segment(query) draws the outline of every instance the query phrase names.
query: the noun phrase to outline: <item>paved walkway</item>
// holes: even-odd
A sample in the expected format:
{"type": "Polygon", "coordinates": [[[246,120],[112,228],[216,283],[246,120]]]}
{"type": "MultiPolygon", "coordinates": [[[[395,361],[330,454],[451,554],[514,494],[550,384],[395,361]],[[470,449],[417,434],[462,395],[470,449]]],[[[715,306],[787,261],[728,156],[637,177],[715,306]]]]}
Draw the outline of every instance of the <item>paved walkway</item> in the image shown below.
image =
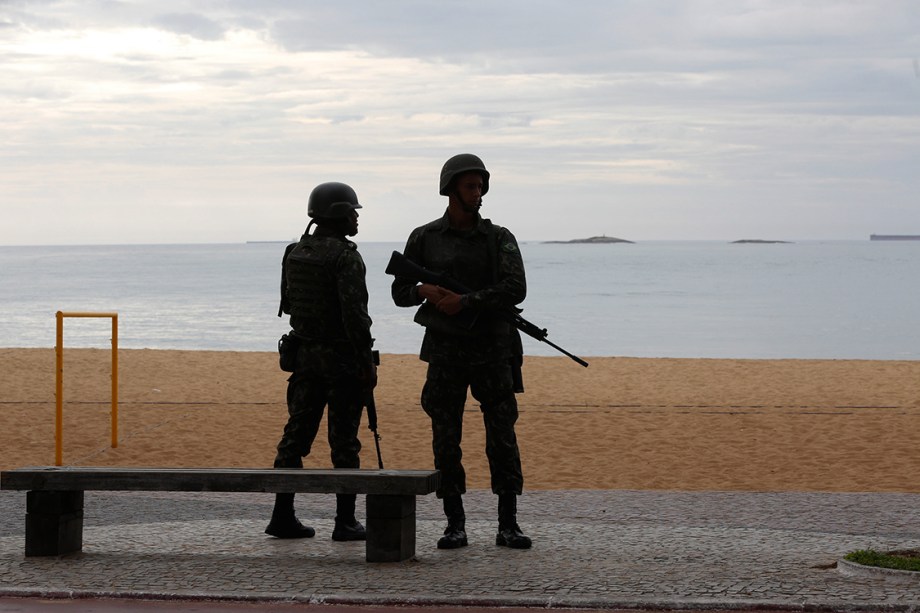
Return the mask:
{"type": "Polygon", "coordinates": [[[494,546],[496,497],[479,490],[466,496],[470,547],[440,552],[434,545],[444,526],[441,511],[433,496],[419,499],[417,559],[395,564],[366,564],[363,543],[331,542],[333,496],[301,495],[297,498],[298,515],[317,529],[316,538],[297,541],[276,540],[262,534],[274,497],[264,494],[217,494],[87,493],[83,552],[62,558],[24,558],[25,493],[3,490],[0,494],[0,596],[94,596],[199,598],[327,603],[618,608],[740,608],[920,611],[920,581],[871,574],[847,575],[835,564],[848,550],[920,548],[920,494],[735,493],[717,492],[590,491],[527,492],[519,503],[519,521],[535,542],[533,550],[517,551],[494,546]]]}

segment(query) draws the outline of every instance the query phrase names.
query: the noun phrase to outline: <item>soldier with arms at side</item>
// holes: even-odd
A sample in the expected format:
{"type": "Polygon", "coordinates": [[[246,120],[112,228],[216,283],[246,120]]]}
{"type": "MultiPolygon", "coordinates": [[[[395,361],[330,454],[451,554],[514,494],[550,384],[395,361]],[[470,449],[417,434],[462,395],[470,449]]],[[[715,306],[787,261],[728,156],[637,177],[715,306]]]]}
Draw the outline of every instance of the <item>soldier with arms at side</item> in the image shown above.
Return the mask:
{"type": "MultiPolygon", "coordinates": [[[[372,354],[371,319],[367,311],[368,297],[365,265],[356,245],[347,238],[357,234],[359,205],[355,190],[343,183],[330,182],[318,185],[311,193],[308,204],[309,226],[299,242],[288,247],[282,266],[282,311],[289,314],[292,331],[285,340],[289,343],[281,353],[290,357],[287,399],[289,417],[277,449],[274,468],[303,468],[302,458],[310,454],[325,408],[328,404],[328,434],[332,463],[335,468],[359,468],[361,443],[358,438],[364,395],[376,386],[377,376],[372,354]],[[317,228],[310,234],[312,224],[317,228]]],[[[271,520],[264,532],[279,538],[314,537],[315,529],[302,525],[294,514],[294,493],[278,493],[271,520]]],[[[365,540],[365,528],[355,517],[356,495],[338,494],[333,541],[365,540]]]]}

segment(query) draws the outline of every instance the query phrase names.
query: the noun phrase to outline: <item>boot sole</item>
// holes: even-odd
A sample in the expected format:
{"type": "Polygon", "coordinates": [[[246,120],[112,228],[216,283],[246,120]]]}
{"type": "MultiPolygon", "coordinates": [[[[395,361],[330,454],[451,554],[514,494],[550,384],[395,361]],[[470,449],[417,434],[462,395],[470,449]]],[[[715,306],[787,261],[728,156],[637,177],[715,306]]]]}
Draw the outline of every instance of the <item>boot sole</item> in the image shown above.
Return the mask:
{"type": "Polygon", "coordinates": [[[532,545],[532,542],[528,542],[524,543],[514,544],[508,541],[503,537],[500,534],[496,536],[496,545],[499,546],[506,547],[514,549],[530,549],[532,545]]]}
{"type": "Polygon", "coordinates": [[[459,541],[454,541],[447,543],[438,542],[437,547],[439,549],[456,549],[468,546],[468,538],[464,538],[459,541]]]}
{"type": "Polygon", "coordinates": [[[315,536],[315,531],[307,531],[292,533],[270,531],[266,528],[265,533],[276,538],[283,539],[290,539],[311,538],[315,536]]]}

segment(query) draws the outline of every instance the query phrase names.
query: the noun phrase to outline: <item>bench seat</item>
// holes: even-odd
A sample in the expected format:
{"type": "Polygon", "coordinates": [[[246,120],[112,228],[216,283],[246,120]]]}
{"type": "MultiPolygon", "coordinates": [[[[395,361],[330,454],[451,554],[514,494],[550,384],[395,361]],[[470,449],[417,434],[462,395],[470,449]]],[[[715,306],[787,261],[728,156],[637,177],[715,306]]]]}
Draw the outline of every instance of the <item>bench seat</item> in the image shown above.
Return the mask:
{"type": "Polygon", "coordinates": [[[368,562],[389,562],[405,560],[415,556],[416,496],[434,493],[438,486],[440,474],[434,470],[186,468],[54,467],[31,467],[0,471],[0,488],[27,491],[25,556],[63,555],[82,551],[83,504],[85,491],[150,491],[366,494],[366,558],[368,562]]]}

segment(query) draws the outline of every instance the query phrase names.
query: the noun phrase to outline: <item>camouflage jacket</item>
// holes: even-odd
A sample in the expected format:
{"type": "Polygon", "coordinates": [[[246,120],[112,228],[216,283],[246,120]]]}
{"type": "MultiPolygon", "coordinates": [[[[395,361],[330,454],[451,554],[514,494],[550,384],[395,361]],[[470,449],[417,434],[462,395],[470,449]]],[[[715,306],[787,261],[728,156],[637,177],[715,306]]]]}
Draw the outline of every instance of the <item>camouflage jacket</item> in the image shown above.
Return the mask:
{"type": "Polygon", "coordinates": [[[520,337],[516,329],[493,314],[495,309],[512,308],[523,301],[526,296],[526,280],[523,262],[516,239],[510,231],[478,216],[474,228],[467,231],[451,229],[446,212],[443,217],[415,229],[410,235],[404,251],[406,258],[430,271],[448,276],[472,290],[467,296],[468,306],[456,316],[446,316],[419,296],[416,282],[396,276],[390,288],[395,305],[405,307],[420,306],[414,320],[426,328],[420,358],[433,363],[460,361],[476,364],[502,360],[521,353],[520,337]]]}
{"type": "Polygon", "coordinates": [[[350,345],[359,359],[368,359],[373,343],[370,331],[372,321],[368,313],[368,296],[365,264],[354,243],[342,236],[329,233],[319,226],[313,235],[305,234],[285,258],[283,274],[287,310],[290,314],[290,324],[297,336],[305,340],[350,345]]]}

